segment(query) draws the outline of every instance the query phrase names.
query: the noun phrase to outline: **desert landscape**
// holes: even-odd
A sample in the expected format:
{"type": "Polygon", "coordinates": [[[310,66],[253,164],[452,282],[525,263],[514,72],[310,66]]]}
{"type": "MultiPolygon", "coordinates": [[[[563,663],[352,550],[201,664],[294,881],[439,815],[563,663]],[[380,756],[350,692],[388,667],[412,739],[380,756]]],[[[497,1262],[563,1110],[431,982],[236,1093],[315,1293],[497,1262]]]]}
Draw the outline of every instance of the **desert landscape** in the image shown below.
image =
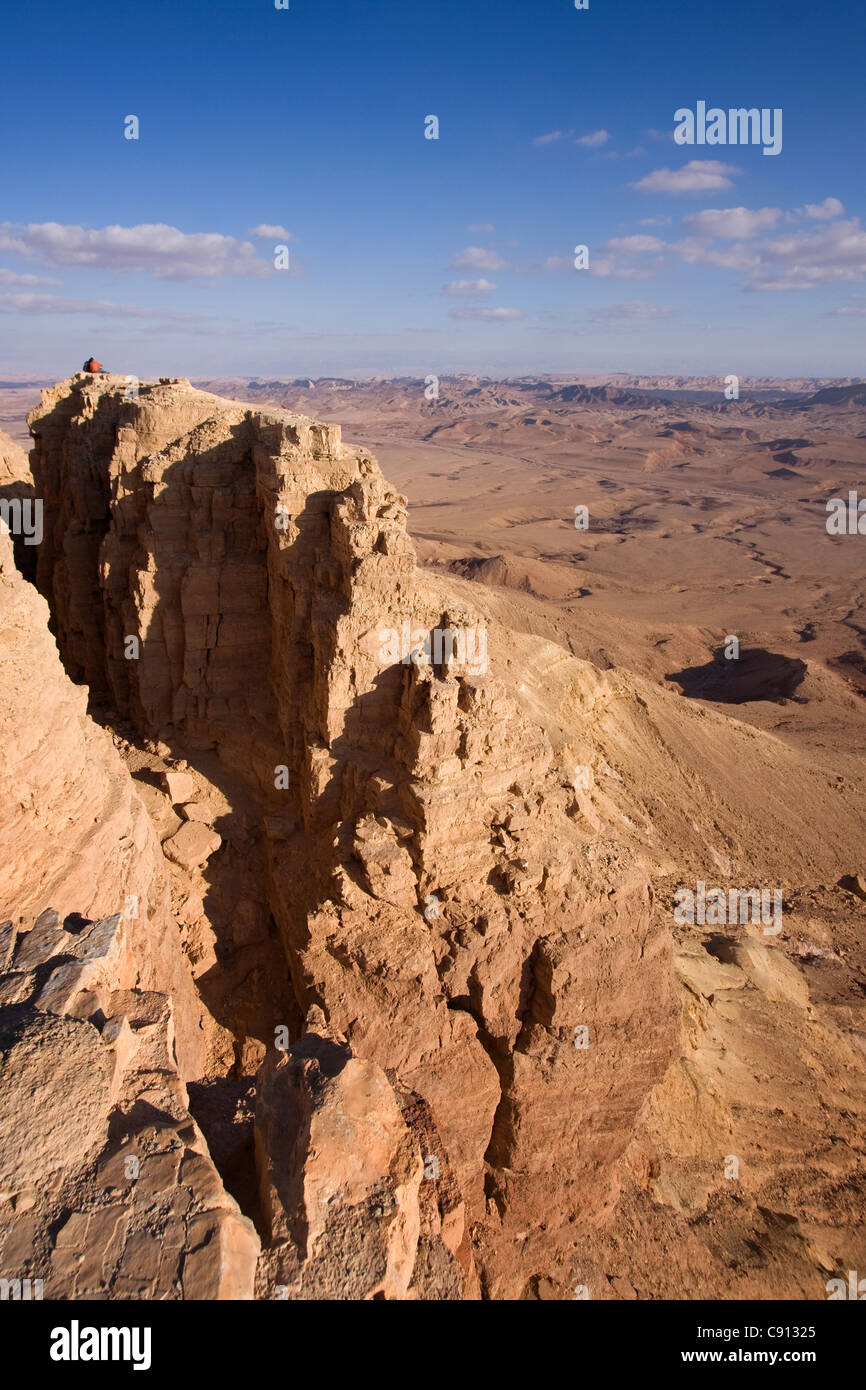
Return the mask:
{"type": "Polygon", "coordinates": [[[207,1384],[248,1379],[253,1363],[283,1369],[298,1315],[318,1372],[381,1368],[364,1305],[572,1305],[553,1326],[577,1341],[582,1374],[668,1373],[686,1363],[809,1363],[824,1381],[851,1373],[857,1331],[837,1302],[866,1301],[866,231],[862,184],[862,8],[734,1],[720,10],[620,0],[375,0],[202,0],[12,8],[4,18],[4,200],[0,235],[0,1314],[43,1372],[64,1376],[78,1360],[207,1384]],[[343,1337],[315,1338],[333,1303],[343,1337]]]}
{"type": "Polygon", "coordinates": [[[124,377],[82,372],[50,388],[4,387],[3,498],[44,498],[43,540],[5,536],[3,565],[4,883],[2,1260],[62,1299],[823,1299],[829,1281],[866,1264],[863,1139],[866,960],[863,571],[858,530],[832,535],[827,502],[863,486],[866,387],[797,380],[728,401],[707,382],[443,379],[431,401],[422,380],[160,380],[130,394],[124,377]],[[475,635],[451,651],[430,638],[443,632],[475,635]],[[386,634],[406,632],[410,646],[388,654],[386,634]]]}

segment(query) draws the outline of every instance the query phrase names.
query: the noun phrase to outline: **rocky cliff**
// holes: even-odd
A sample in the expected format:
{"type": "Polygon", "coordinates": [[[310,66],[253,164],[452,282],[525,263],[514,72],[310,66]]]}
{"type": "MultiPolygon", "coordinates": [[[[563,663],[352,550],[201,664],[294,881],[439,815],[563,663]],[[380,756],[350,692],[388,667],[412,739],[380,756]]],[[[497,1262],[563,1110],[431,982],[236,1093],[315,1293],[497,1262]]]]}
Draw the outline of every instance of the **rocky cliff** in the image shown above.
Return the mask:
{"type": "Polygon", "coordinates": [[[416,564],[403,498],[389,487],[369,451],[344,445],[337,426],[224,400],[174,380],[129,390],[126,378],[78,376],[49,390],[30,417],[32,488],[45,507],[34,592],[3,552],[0,698],[8,730],[0,830],[11,866],[2,891],[0,1043],[11,1084],[0,1122],[10,1135],[19,1112],[38,1175],[9,1153],[0,1207],[3,1266],[50,1279],[52,1296],[422,1299],[623,1297],[680,1297],[687,1277],[708,1297],[738,1289],[810,1296],[816,1271],[865,1257],[834,1225],[840,1192],[854,1211],[864,1167],[855,1129],[866,1108],[855,1016],[862,956],[848,900],[831,891],[864,833],[863,814],[846,787],[776,739],[613,668],[604,672],[513,623],[511,599],[416,564]],[[780,884],[787,926],[771,940],[753,923],[732,936],[674,926],[673,887],[717,876],[727,883],[780,884]],[[34,1059],[41,1043],[76,1060],[47,1083],[34,1059]],[[62,1154],[63,1116],[72,1104],[81,1120],[62,1154]],[[742,1250],[770,1251],[754,1275],[742,1250]],[[801,836],[801,806],[815,813],[811,838],[801,836]],[[824,1175],[806,1183],[802,1155],[824,1175]],[[682,1258],[665,1253],[674,1228],[682,1258]]]}
{"type": "Polygon", "coordinates": [[[170,909],[164,860],[154,828],[112,741],[86,714],[87,692],[68,681],[47,627],[47,606],[14,567],[10,538],[0,535],[0,718],[6,739],[0,782],[4,871],[0,902],[0,1252],[5,1278],[41,1278],[46,1297],[251,1297],[260,1241],[224,1187],[190,1112],[185,1080],[200,1074],[205,1060],[203,1012],[170,909]]]}
{"type": "MultiPolygon", "coordinates": [[[[386,1275],[371,1255],[355,1291],[413,1297],[439,1268],[443,1290],[519,1292],[512,1260],[498,1256],[521,1226],[544,1230],[551,1250],[573,1244],[575,1224],[598,1222],[616,1193],[616,1167],[644,1099],[670,1062],[677,1037],[669,932],[653,910],[646,868],[630,845],[594,831],[581,811],[572,750],[546,726],[512,656],[510,635],[465,603],[460,586],[417,569],[403,499],[389,488],[369,452],[343,445],[339,431],[284,412],[245,408],[173,381],[142,387],[134,400],[118,378],[80,376],[47,392],[31,419],[34,483],[46,506],[38,573],[66,669],[100,707],[191,767],[213,754],[259,806],[252,835],[266,878],[258,911],[273,916],[285,954],[295,1006],[282,1021],[292,1061],[272,1038],[264,1039],[257,1133],[264,1233],[275,1282],[302,1296],[326,1282],[332,1227],[308,1210],[313,1157],[294,1133],[351,1101],[359,1124],[384,1126],[401,1176],[389,1178],[396,1234],[382,1237],[386,1275]],[[478,1284],[472,1229],[484,1230],[489,1267],[478,1284]],[[311,1035],[338,1063],[300,1062],[311,1035]],[[434,1198],[422,1240],[418,1203],[425,1186],[434,1198]],[[321,1012],[322,1029],[300,1031],[312,1007],[321,1012]]],[[[561,653],[573,716],[607,695],[593,670],[561,653]]],[[[370,1223],[367,1179],[363,1198],[339,1197],[355,1234],[370,1223]]]]}

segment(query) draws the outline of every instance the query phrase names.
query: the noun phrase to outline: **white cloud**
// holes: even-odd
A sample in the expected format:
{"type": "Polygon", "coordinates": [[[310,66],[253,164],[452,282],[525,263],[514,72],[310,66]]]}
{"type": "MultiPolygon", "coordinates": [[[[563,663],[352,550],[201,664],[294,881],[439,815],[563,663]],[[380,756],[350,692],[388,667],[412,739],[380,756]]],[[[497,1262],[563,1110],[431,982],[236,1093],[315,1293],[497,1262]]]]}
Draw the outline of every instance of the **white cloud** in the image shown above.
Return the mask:
{"type": "Polygon", "coordinates": [[[632,235],[627,237],[613,238],[605,242],[605,249],[614,252],[639,253],[657,252],[665,248],[665,241],[651,235],[632,235]]]}
{"type": "Polygon", "coordinates": [[[838,198],[832,197],[826,197],[821,204],[808,204],[804,207],[796,210],[798,215],[820,221],[832,220],[844,214],[844,206],[838,198]]]}
{"type": "Polygon", "coordinates": [[[472,224],[467,227],[467,231],[474,233],[493,233],[495,230],[495,225],[488,223],[481,223],[479,224],[472,224]]]}
{"type": "Polygon", "coordinates": [[[643,280],[651,278],[672,256],[687,264],[713,265],[729,269],[753,269],[760,264],[760,257],[755,251],[740,244],[728,247],[718,247],[699,237],[688,237],[676,242],[667,242],[651,235],[634,235],[610,239],[603,245],[602,254],[591,261],[590,270],[596,277],[629,280],[643,280]]]}
{"type": "Polygon", "coordinates": [[[731,186],[730,176],[740,172],[736,166],[712,160],[691,160],[677,170],[665,168],[655,170],[630,186],[639,191],[677,193],[721,190],[731,186]]]}
{"type": "MultiPolygon", "coordinates": [[[[599,280],[646,281],[677,262],[685,265],[714,267],[741,274],[740,285],[753,292],[806,290],[836,283],[866,281],[866,231],[856,218],[841,220],[837,215],[842,205],[837,199],[825,199],[824,203],[786,213],[781,208],[709,208],[682,218],[688,234],[673,242],[652,234],[642,233],[613,237],[591,252],[588,272],[599,280]],[[787,230],[780,235],[778,230],[808,214],[817,225],[787,230]]],[[[540,263],[510,265],[512,272],[532,274],[545,271],[571,272],[574,262],[567,256],[553,255],[540,263]]],[[[641,219],[642,227],[671,223],[670,217],[641,219]]],[[[861,317],[859,308],[835,311],[840,316],[861,317]]],[[[645,310],[630,305],[628,312],[638,318],[645,310]]],[[[731,166],[710,163],[710,169],[731,171],[731,166]]],[[[617,308],[617,317],[627,312],[617,308]]]]}
{"type": "Polygon", "coordinates": [[[640,225],[645,226],[663,226],[670,225],[673,220],[671,216],[660,216],[640,219],[640,225]]]}
{"type": "Polygon", "coordinates": [[[656,237],[644,234],[638,234],[625,237],[612,238],[603,245],[601,255],[591,257],[589,269],[594,277],[604,279],[644,280],[651,278],[656,269],[663,264],[660,253],[666,251],[666,242],[656,237]],[[654,258],[650,261],[646,260],[647,255],[654,258]]]}
{"type": "Polygon", "coordinates": [[[707,209],[695,214],[688,215],[683,220],[699,234],[730,239],[749,239],[759,232],[773,227],[783,215],[780,208],[766,208],[751,210],[744,207],[737,207],[727,209],[707,209]]]}
{"type": "Polygon", "coordinates": [[[588,148],[597,148],[607,143],[611,138],[610,133],[604,129],[599,130],[589,133],[576,139],[575,143],[588,148]]]}
{"type": "Polygon", "coordinates": [[[99,229],[50,223],[19,226],[9,223],[0,224],[0,250],[25,256],[47,265],[96,268],[126,273],[148,273],[160,279],[212,279],[226,275],[263,276],[272,273],[271,263],[259,260],[253,243],[217,233],[186,233],[165,224],[143,224],[127,227],[114,225],[99,229]]]}
{"type": "Polygon", "coordinates": [[[827,282],[827,278],[817,268],[794,267],[791,271],[772,275],[756,276],[743,287],[749,292],[784,292],[808,290],[827,282]]]}
{"type": "Polygon", "coordinates": [[[632,261],[615,256],[602,255],[591,259],[589,269],[592,275],[598,278],[608,278],[632,280],[646,280],[652,277],[654,267],[646,264],[638,264],[632,261]]]}
{"type": "Polygon", "coordinates": [[[573,135],[573,131],[555,130],[534,138],[533,143],[536,146],[543,146],[568,138],[573,135]]]}
{"type": "Polygon", "coordinates": [[[590,311],[590,316],[593,321],[606,323],[648,321],[670,317],[673,312],[668,306],[644,301],[629,301],[590,311]]]}
{"type": "Polygon", "coordinates": [[[758,291],[801,290],[824,284],[866,280],[866,232],[855,217],[844,221],[836,221],[819,230],[797,232],[765,242],[761,248],[761,267],[766,273],[754,279],[745,288],[758,291]]]}
{"type": "Polygon", "coordinates": [[[503,268],[506,264],[503,258],[497,253],[486,248],[472,246],[466,248],[452,259],[451,266],[456,269],[467,269],[483,271],[495,271],[503,268]]]}
{"type": "Polygon", "coordinates": [[[826,284],[866,281],[866,231],[857,219],[833,220],[809,230],[802,229],[775,236],[759,236],[789,216],[777,208],[751,209],[742,208],[710,209],[683,218],[685,225],[697,233],[669,243],[653,236],[638,235],[613,238],[603,245],[601,255],[592,259],[590,269],[597,278],[646,279],[674,258],[687,265],[701,265],[748,273],[743,289],[758,292],[807,290],[826,284]],[[720,237],[729,243],[720,245],[720,237]]]}
{"type": "Polygon", "coordinates": [[[497,284],[484,278],[472,280],[465,279],[448,282],[442,289],[443,294],[454,297],[465,297],[474,298],[482,296],[498,288],[497,284]]]}
{"type": "Polygon", "coordinates": [[[278,224],[261,224],[253,228],[249,229],[248,235],[263,240],[281,239],[284,241],[291,239],[291,234],[282,226],[278,224]]]}
{"type": "Polygon", "coordinates": [[[128,319],[164,320],[191,324],[206,321],[207,316],[174,310],[101,300],[87,300],[65,299],[56,295],[21,293],[2,293],[0,297],[0,312],[6,313],[49,314],[89,314],[93,316],[128,319]]]}
{"type": "Polygon", "coordinates": [[[42,277],[30,274],[21,274],[5,269],[0,269],[0,284],[24,286],[58,285],[63,282],[50,277],[42,277]]]}
{"type": "Polygon", "coordinates": [[[500,307],[462,308],[451,310],[449,316],[454,319],[463,320],[476,320],[490,322],[499,322],[519,320],[523,318],[522,312],[516,309],[500,307]]]}
{"type": "Polygon", "coordinates": [[[756,251],[741,244],[724,248],[713,247],[703,240],[694,237],[668,244],[667,249],[682,261],[688,264],[707,264],[729,269],[747,269],[760,265],[760,256],[756,251]]]}

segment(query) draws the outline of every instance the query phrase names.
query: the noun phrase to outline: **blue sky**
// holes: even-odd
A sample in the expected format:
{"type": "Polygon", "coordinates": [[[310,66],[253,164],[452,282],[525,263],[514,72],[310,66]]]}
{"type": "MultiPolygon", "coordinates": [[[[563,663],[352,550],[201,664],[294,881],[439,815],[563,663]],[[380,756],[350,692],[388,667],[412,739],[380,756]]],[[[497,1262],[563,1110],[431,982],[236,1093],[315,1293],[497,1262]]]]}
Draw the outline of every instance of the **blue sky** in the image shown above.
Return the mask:
{"type": "Polygon", "coordinates": [[[140,3],[18,5],[4,15],[3,166],[0,199],[0,375],[66,375],[92,352],[111,369],[141,375],[396,375],[620,371],[858,376],[866,372],[866,233],[863,229],[866,107],[862,68],[866,22],[859,0],[825,6],[764,0],[713,5],[594,0],[581,12],[568,0],[295,0],[279,11],[271,0],[144,0],[140,3]],[[703,100],[710,106],[782,109],[782,151],[764,156],[761,145],[682,146],[673,142],[674,112],[703,100]],[[274,247],[289,246],[290,271],[274,269],[274,247]],[[574,269],[575,246],[589,247],[589,269],[574,269]],[[123,138],[128,115],[140,119],[140,139],[123,138]],[[425,117],[438,116],[439,140],[425,139],[425,117]]]}

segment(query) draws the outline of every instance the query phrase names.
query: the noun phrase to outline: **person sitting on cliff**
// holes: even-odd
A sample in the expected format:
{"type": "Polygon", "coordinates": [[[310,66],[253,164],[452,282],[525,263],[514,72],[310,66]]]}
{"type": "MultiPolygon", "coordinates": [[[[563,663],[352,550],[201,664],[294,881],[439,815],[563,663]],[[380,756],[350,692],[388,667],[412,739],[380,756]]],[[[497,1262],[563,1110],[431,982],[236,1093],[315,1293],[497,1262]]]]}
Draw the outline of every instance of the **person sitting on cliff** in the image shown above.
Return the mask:
{"type": "Polygon", "coordinates": [[[95,373],[103,370],[103,365],[92,356],[84,362],[82,370],[87,373],[95,373]]]}

